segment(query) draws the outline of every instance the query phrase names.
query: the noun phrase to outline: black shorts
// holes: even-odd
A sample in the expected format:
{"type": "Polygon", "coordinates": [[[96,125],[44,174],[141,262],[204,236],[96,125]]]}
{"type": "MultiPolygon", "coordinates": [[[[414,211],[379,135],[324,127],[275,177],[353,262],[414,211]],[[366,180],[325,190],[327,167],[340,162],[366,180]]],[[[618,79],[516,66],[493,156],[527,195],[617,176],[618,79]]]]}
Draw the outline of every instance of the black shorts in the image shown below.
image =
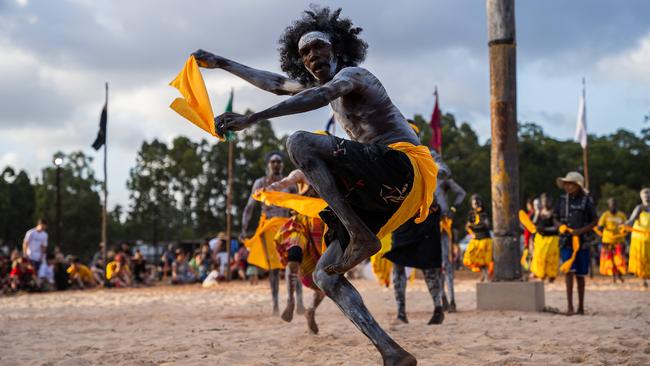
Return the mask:
{"type": "Polygon", "coordinates": [[[301,247],[297,246],[293,246],[288,249],[287,254],[287,261],[291,262],[295,262],[302,263],[303,256],[303,252],[301,247]]]}
{"type": "Polygon", "coordinates": [[[422,269],[441,268],[442,250],[440,232],[440,209],[431,210],[426,220],[420,224],[416,224],[414,219],[409,220],[393,232],[392,237],[392,248],[383,256],[392,262],[400,265],[422,269]]]}
{"type": "MultiPolygon", "coordinates": [[[[407,155],[380,144],[366,144],[343,139],[330,135],[332,153],[335,158],[333,163],[328,166],[335,179],[337,187],[356,213],[373,233],[377,234],[397,210],[411,190],[414,177],[413,168],[407,155]]],[[[320,216],[329,228],[324,238],[328,246],[333,240],[338,240],[342,248],[346,248],[349,241],[348,232],[333,211],[328,207],[320,212],[320,216]]]]}

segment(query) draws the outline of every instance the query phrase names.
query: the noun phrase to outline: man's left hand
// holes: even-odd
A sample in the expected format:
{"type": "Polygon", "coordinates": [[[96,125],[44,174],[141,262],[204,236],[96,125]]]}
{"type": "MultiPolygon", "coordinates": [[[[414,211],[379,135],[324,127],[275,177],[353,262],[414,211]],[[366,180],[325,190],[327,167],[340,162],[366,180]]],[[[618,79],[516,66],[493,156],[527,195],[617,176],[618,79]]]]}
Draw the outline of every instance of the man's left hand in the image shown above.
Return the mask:
{"type": "Polygon", "coordinates": [[[227,131],[240,131],[250,126],[252,122],[249,117],[237,113],[231,112],[227,112],[220,115],[215,118],[215,129],[219,135],[224,136],[227,131]]]}

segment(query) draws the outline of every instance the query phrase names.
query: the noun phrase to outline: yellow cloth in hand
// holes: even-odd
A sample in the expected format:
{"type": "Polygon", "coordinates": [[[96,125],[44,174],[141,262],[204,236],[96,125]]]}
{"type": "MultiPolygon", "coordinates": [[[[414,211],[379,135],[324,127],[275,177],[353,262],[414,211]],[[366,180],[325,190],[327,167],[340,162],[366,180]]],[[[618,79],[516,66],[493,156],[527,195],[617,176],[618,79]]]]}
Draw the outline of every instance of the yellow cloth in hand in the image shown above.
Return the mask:
{"type": "Polygon", "coordinates": [[[423,145],[416,146],[407,142],[399,142],[388,145],[391,149],[405,153],[412,164],[414,173],[413,184],[409,193],[397,210],[384,226],[380,230],[377,236],[380,239],[391,233],[407,221],[417,214],[414,222],[418,224],[425,221],[429,213],[429,209],[433,201],[434,192],[436,188],[438,167],[433,160],[428,149],[423,145]]]}
{"type": "Polygon", "coordinates": [[[526,212],[522,210],[521,209],[518,213],[519,220],[522,225],[531,233],[534,234],[538,231],[536,227],[526,212]]]}
{"type": "Polygon", "coordinates": [[[273,217],[269,219],[262,215],[255,233],[252,238],[244,241],[245,246],[249,249],[248,263],[266,270],[275,269],[280,269],[284,268],[280,260],[274,241],[275,236],[279,230],[289,219],[285,217],[273,217]]]}
{"type": "Polygon", "coordinates": [[[170,84],[172,86],[179,90],[183,98],[176,98],[170,106],[175,111],[188,120],[211,135],[223,140],[223,137],[217,134],[214,124],[214,115],[204,82],[197,63],[193,55],[186,62],[184,67],[178,75],[170,84]]]}
{"type": "Polygon", "coordinates": [[[279,191],[269,191],[259,190],[253,193],[253,198],[258,201],[262,202],[267,205],[287,208],[295,211],[302,215],[303,215],[313,218],[319,218],[319,212],[326,208],[327,204],[324,200],[320,198],[304,196],[296,194],[279,191]]]}

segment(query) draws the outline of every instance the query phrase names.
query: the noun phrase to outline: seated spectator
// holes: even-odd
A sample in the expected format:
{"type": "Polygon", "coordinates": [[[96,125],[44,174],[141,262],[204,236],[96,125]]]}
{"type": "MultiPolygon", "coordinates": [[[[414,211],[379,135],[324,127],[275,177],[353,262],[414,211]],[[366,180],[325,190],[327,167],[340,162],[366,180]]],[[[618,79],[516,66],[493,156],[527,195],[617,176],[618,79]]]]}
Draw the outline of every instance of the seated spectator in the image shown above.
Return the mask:
{"type": "Polygon", "coordinates": [[[125,287],[130,287],[132,283],[131,276],[132,278],[131,272],[126,260],[122,254],[116,254],[114,261],[109,262],[106,268],[106,278],[111,286],[120,288],[125,287]]]}
{"type": "Polygon", "coordinates": [[[10,272],[10,286],[13,291],[26,290],[32,290],[37,289],[36,280],[36,274],[28,259],[26,258],[18,258],[12,265],[12,269],[10,272]]]}
{"type": "Polygon", "coordinates": [[[72,287],[81,289],[89,287],[95,287],[97,284],[90,268],[83,264],[82,264],[80,259],[76,257],[72,259],[71,264],[67,269],[67,274],[68,272],[70,282],[72,287]]]}
{"type": "Polygon", "coordinates": [[[147,264],[145,259],[140,250],[141,249],[136,249],[134,254],[131,260],[133,270],[133,274],[134,282],[138,284],[148,285],[147,264]]]}
{"type": "Polygon", "coordinates": [[[10,290],[10,285],[9,274],[11,270],[11,262],[8,257],[4,255],[0,255],[0,293],[4,293],[10,290]]]}
{"type": "Polygon", "coordinates": [[[70,265],[68,261],[64,257],[60,251],[54,254],[54,280],[56,289],[60,291],[68,289],[70,284],[67,269],[70,265]]]}
{"type": "Polygon", "coordinates": [[[161,257],[161,266],[162,280],[164,280],[171,275],[172,269],[172,265],[175,260],[174,246],[170,243],[167,248],[161,257]]]}
{"type": "Polygon", "coordinates": [[[176,258],[172,265],[172,275],[171,284],[184,284],[196,282],[197,277],[196,274],[191,267],[190,267],[186,257],[185,252],[180,249],[176,249],[176,258]]]}
{"type": "Polygon", "coordinates": [[[220,279],[219,269],[219,265],[217,263],[213,263],[211,271],[209,273],[203,281],[202,283],[202,287],[207,288],[217,286],[220,279]]]}
{"type": "Polygon", "coordinates": [[[216,238],[215,247],[213,251],[215,259],[219,264],[220,267],[219,270],[222,275],[225,274],[227,266],[229,265],[227,252],[228,248],[228,241],[225,233],[220,232],[216,238]]]}
{"type": "Polygon", "coordinates": [[[55,283],[54,270],[54,266],[55,256],[51,253],[46,253],[46,260],[42,262],[38,271],[38,276],[39,286],[41,290],[46,291],[51,291],[56,289],[55,283]]]}
{"type": "Polygon", "coordinates": [[[247,248],[242,244],[236,252],[235,252],[233,260],[231,266],[231,273],[237,273],[239,279],[246,280],[246,273],[248,252],[247,248]]]}

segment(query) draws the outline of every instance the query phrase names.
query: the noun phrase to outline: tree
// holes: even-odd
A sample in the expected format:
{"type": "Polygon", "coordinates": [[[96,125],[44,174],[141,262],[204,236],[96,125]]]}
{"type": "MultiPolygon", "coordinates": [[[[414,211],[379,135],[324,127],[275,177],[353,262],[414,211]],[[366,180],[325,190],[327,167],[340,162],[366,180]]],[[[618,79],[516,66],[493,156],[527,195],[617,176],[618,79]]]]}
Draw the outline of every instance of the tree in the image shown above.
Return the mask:
{"type": "MultiPolygon", "coordinates": [[[[92,158],[79,151],[66,155],[60,152],[54,155],[62,157],[64,163],[61,167],[61,195],[62,215],[61,250],[65,253],[88,257],[95,251],[101,239],[101,207],[99,194],[100,184],[95,178],[94,172],[90,166],[92,158]]],[[[41,182],[35,186],[35,208],[36,216],[46,218],[50,224],[47,229],[50,234],[50,250],[54,243],[53,238],[57,238],[56,215],[56,167],[47,167],[42,170],[41,182]]]]}

